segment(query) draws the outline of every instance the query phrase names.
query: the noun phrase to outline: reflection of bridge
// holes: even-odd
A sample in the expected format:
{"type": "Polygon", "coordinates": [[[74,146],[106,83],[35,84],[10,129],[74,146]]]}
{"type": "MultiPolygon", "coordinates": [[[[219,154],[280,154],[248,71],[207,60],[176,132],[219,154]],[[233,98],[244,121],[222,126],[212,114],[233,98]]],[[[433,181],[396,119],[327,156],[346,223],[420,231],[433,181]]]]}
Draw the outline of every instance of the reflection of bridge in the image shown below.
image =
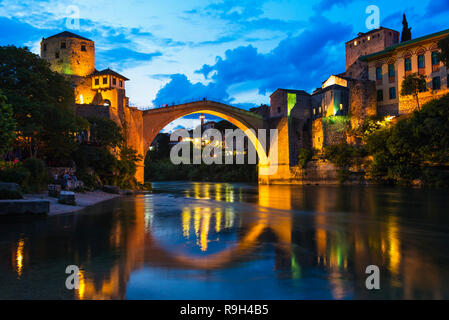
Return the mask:
{"type": "Polygon", "coordinates": [[[213,115],[224,119],[232,123],[247,134],[248,138],[256,149],[259,157],[259,168],[276,167],[275,174],[271,173],[269,179],[268,175],[260,172],[259,181],[264,182],[282,175],[288,168],[289,161],[288,128],[288,122],[286,118],[280,118],[276,121],[267,121],[260,115],[249,111],[217,102],[211,101],[200,101],[143,111],[142,138],[142,150],[144,154],[159,132],[172,121],[190,114],[203,113],[213,115]],[[277,156],[270,158],[270,148],[267,135],[267,146],[265,149],[257,135],[259,129],[278,129],[278,134],[279,140],[278,149],[282,151],[277,156]]]}
{"type": "MultiPolygon", "coordinates": [[[[131,273],[148,265],[160,266],[191,270],[213,270],[229,267],[252,257],[251,252],[258,249],[261,242],[259,238],[268,233],[275,237],[276,256],[275,260],[276,266],[284,266],[291,261],[291,245],[292,215],[290,211],[290,203],[283,201],[270,201],[265,198],[259,198],[259,206],[254,207],[257,211],[246,215],[238,224],[239,229],[245,230],[238,235],[235,244],[216,253],[208,254],[204,246],[210,239],[210,232],[213,227],[212,222],[212,215],[223,221],[227,220],[226,214],[219,217],[219,211],[212,212],[205,210],[202,201],[192,202],[190,208],[184,207],[179,227],[185,228],[187,223],[193,226],[201,243],[199,245],[204,254],[198,255],[189,254],[183,251],[167,249],[158,237],[153,234],[150,221],[154,204],[149,196],[144,202],[136,202],[132,209],[135,213],[135,219],[130,230],[121,229],[115,230],[116,234],[111,240],[126,253],[121,259],[121,263],[114,265],[106,277],[99,284],[87,275],[82,274],[78,298],[83,299],[125,299],[126,287],[131,273]],[[187,209],[191,215],[187,220],[183,216],[187,209]]],[[[211,198],[207,197],[208,189],[205,198],[199,189],[192,197],[197,200],[217,198],[210,192],[211,198]]],[[[234,202],[233,198],[225,196],[222,189],[215,190],[226,202],[234,202]]],[[[267,196],[269,191],[268,186],[260,186],[260,194],[267,196]]],[[[232,229],[238,226],[234,221],[227,226],[232,229]]],[[[224,230],[226,225],[222,225],[220,231],[224,230]]]]}

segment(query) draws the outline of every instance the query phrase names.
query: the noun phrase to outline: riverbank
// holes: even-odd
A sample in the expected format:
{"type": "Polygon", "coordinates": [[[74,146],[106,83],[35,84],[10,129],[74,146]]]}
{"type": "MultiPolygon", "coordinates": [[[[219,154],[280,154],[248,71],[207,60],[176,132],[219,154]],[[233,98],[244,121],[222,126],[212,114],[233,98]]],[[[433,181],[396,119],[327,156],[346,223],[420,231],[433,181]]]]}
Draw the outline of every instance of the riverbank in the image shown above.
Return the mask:
{"type": "Polygon", "coordinates": [[[38,194],[25,194],[23,199],[30,200],[48,200],[50,203],[50,210],[48,214],[50,216],[67,213],[71,213],[79,211],[85,208],[120,196],[119,194],[112,194],[100,191],[92,191],[94,192],[77,193],[75,194],[76,200],[76,206],[60,204],[57,198],[49,197],[46,193],[38,194]]]}

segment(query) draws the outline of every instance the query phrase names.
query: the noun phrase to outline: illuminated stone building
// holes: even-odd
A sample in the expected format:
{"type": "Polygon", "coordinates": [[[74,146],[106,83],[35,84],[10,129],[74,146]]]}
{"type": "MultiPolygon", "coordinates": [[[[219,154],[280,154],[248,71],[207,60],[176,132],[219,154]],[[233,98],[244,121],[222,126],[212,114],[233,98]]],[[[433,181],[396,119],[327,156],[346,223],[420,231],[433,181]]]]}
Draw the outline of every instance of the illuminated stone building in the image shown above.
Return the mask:
{"type": "Polygon", "coordinates": [[[418,73],[424,75],[427,80],[427,90],[419,94],[419,99],[421,105],[429,101],[440,97],[445,94],[449,93],[448,86],[448,69],[439,61],[439,54],[438,41],[449,36],[449,29],[435,33],[394,45],[375,53],[370,54],[360,58],[360,61],[368,64],[369,74],[369,79],[376,82],[376,94],[378,106],[378,113],[381,115],[400,115],[410,113],[416,109],[417,105],[416,100],[411,96],[401,96],[400,92],[404,77],[413,73],[418,73]]]}
{"type": "Polygon", "coordinates": [[[359,33],[356,38],[346,42],[346,69],[343,73],[331,76],[311,94],[300,90],[277,89],[271,96],[270,118],[289,117],[290,155],[291,161],[296,162],[298,148],[311,147],[320,151],[327,145],[337,144],[345,141],[350,142],[344,127],[356,127],[368,117],[373,116],[388,117],[412,113],[418,105],[412,96],[400,96],[403,78],[412,73],[417,73],[427,76],[427,90],[419,94],[420,105],[449,93],[448,70],[438,59],[438,41],[449,35],[449,29],[415,39],[399,43],[400,33],[391,29],[381,27],[365,33],[359,33]]]}
{"type": "MultiPolygon", "coordinates": [[[[94,41],[70,32],[65,31],[41,40],[41,57],[50,63],[50,68],[54,71],[66,75],[74,85],[75,103],[75,111],[77,115],[84,117],[104,117],[112,120],[125,129],[125,135],[129,146],[133,147],[139,154],[144,155],[142,139],[142,111],[129,106],[129,99],[126,95],[125,84],[128,78],[108,68],[100,71],[95,68],[95,45],[94,41]]],[[[143,182],[143,166],[139,166],[137,176],[143,182]]]]}

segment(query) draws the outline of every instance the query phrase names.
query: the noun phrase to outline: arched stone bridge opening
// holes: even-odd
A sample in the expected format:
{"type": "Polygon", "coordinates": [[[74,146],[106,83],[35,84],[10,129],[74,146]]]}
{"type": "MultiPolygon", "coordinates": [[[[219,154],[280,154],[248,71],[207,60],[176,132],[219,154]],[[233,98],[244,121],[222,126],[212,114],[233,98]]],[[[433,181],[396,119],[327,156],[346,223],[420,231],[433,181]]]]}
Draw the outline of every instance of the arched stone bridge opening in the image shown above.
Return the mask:
{"type": "Polygon", "coordinates": [[[287,120],[280,119],[279,123],[275,127],[278,131],[279,143],[276,149],[276,157],[271,157],[270,134],[270,126],[261,115],[235,107],[214,101],[203,100],[194,102],[143,111],[142,133],[143,137],[142,141],[144,154],[146,153],[159,132],[170,123],[175,120],[191,114],[199,114],[203,113],[219,117],[230,122],[246,133],[248,140],[252,143],[255,148],[259,158],[259,182],[268,183],[269,179],[268,176],[279,175],[279,169],[284,170],[280,167],[284,161],[285,155],[288,163],[288,125],[287,120]],[[266,134],[266,145],[260,141],[257,135],[259,129],[267,129],[266,134]],[[273,168],[276,168],[275,174],[266,172],[273,172],[273,168]],[[285,137],[287,137],[287,145],[285,145],[285,137]],[[278,156],[278,150],[280,151],[278,156]]]}

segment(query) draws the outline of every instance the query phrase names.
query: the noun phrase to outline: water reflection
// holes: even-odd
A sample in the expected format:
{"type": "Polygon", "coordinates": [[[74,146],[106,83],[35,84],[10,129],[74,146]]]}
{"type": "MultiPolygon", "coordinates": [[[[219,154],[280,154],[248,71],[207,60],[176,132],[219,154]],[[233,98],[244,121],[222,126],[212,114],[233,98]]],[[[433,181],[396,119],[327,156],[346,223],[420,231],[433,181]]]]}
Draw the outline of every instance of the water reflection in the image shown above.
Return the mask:
{"type": "Polygon", "coordinates": [[[445,192],[375,188],[345,187],[254,186],[241,184],[213,183],[162,183],[155,185],[155,194],[111,201],[81,213],[19,223],[12,221],[0,225],[0,298],[122,299],[126,298],[225,299],[291,299],[314,298],[322,299],[433,298],[449,298],[448,274],[449,258],[447,251],[449,237],[446,196],[445,192]],[[374,292],[365,289],[365,267],[372,263],[381,267],[381,290],[374,292]],[[74,292],[65,289],[65,267],[70,264],[80,265],[80,288],[74,292]]]}

